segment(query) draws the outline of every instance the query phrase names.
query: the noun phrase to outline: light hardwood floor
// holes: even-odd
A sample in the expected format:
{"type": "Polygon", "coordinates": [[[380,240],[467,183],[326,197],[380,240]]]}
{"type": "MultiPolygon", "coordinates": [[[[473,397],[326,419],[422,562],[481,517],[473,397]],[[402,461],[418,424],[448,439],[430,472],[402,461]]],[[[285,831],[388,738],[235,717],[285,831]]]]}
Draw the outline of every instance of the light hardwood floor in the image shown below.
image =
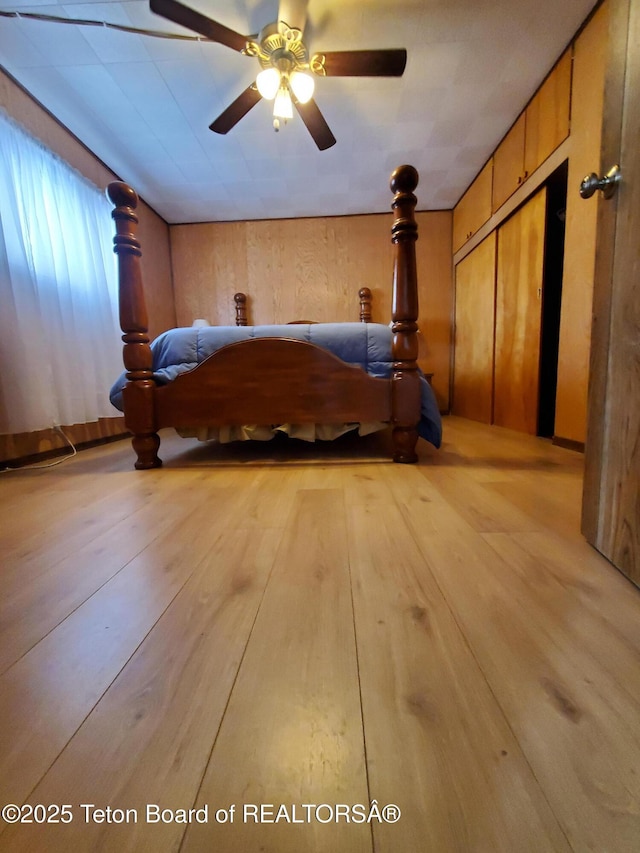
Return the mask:
{"type": "Polygon", "coordinates": [[[417,467],[390,464],[386,436],[316,447],[290,443],[213,448],[170,436],[163,437],[164,469],[136,473],[128,441],[92,450],[53,469],[0,476],[0,804],[69,805],[58,817],[71,823],[0,823],[0,849],[8,853],[62,851],[197,851],[293,853],[545,853],[549,851],[638,852],[640,841],[640,592],[585,543],[579,532],[582,457],[543,440],[447,417],[444,446],[438,453],[423,442],[417,467]],[[190,824],[156,821],[156,806],[174,811],[196,809],[190,824]],[[377,809],[394,803],[402,813],[396,822],[379,820],[377,809]]]}

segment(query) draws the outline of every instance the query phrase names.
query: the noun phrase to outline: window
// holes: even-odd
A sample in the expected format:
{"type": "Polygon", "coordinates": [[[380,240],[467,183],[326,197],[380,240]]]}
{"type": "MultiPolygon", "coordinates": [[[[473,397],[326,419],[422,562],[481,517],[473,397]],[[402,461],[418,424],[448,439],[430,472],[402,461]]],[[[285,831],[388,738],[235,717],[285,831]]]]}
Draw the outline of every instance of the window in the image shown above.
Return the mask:
{"type": "Polygon", "coordinates": [[[0,112],[0,433],[17,433],[43,429],[56,424],[85,423],[116,415],[108,400],[109,387],[122,369],[118,321],[116,260],[112,250],[113,227],[110,216],[110,206],[104,194],[0,112]]]}

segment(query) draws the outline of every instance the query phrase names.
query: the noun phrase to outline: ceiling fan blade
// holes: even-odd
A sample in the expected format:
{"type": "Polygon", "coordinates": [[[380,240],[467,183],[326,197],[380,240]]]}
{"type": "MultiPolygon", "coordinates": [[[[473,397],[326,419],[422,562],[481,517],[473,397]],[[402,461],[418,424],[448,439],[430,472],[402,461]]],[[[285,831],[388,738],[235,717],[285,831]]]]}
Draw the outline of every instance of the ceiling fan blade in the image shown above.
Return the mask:
{"type": "Polygon", "coordinates": [[[319,53],[312,57],[311,63],[312,69],[317,60],[321,63],[327,76],[378,76],[397,77],[402,76],[406,66],[407,54],[406,49],[382,49],[378,50],[342,51],[319,53]]]}
{"type": "Polygon", "coordinates": [[[151,11],[186,28],[199,33],[214,42],[219,43],[238,51],[243,51],[247,43],[247,37],[236,32],[186,6],[175,0],[150,0],[150,7],[151,11]]]}
{"type": "Polygon", "coordinates": [[[294,101],[296,108],[309,132],[313,138],[319,150],[325,150],[335,144],[336,140],[326,122],[315,101],[312,99],[304,104],[294,101]]]}
{"type": "Polygon", "coordinates": [[[210,126],[211,131],[221,134],[226,134],[261,100],[261,96],[254,84],[252,84],[225,110],[215,120],[210,126]]]}

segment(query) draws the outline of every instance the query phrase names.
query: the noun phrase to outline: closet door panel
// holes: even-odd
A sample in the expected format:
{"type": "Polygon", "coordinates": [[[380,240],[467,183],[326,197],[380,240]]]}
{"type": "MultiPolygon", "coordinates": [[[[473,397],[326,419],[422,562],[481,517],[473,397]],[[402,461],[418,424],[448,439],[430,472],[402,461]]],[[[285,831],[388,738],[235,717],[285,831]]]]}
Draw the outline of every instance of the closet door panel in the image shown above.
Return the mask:
{"type": "Polygon", "coordinates": [[[498,229],[496,303],[494,424],[535,435],[538,429],[539,373],[545,236],[546,188],[543,188],[498,229]]]}
{"type": "Polygon", "coordinates": [[[493,367],[495,292],[496,233],[493,232],[456,266],[455,354],[452,413],[456,415],[489,424],[492,418],[493,367]]]}

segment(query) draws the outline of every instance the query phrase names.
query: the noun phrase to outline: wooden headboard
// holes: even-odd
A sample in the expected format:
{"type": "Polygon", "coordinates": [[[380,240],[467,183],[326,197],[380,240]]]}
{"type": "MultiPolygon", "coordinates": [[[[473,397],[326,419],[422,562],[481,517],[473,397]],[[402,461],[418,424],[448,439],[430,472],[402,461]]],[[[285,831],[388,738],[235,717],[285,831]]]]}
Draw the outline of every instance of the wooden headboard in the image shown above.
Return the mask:
{"type": "MultiPolygon", "coordinates": [[[[365,323],[370,323],[372,320],[372,312],[371,308],[372,298],[371,288],[363,287],[358,291],[359,303],[359,321],[365,323]]],[[[247,326],[247,295],[241,292],[237,292],[233,297],[235,305],[236,322],[236,326],[247,326]]],[[[287,324],[303,324],[314,323],[317,321],[307,320],[293,320],[287,324]]]]}

